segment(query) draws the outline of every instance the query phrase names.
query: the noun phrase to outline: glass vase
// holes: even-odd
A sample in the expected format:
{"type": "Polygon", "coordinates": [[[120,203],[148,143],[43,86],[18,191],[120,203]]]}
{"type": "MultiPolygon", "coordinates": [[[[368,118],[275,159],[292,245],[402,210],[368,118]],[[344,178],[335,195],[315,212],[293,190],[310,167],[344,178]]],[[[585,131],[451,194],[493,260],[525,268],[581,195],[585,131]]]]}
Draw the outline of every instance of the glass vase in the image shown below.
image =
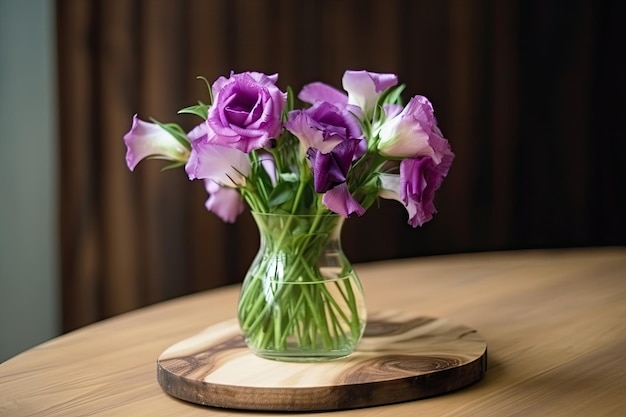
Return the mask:
{"type": "Polygon", "coordinates": [[[244,279],[238,303],[238,321],[247,345],[258,356],[270,359],[289,361],[322,361],[346,356],[353,352],[362,336],[366,321],[366,311],[362,287],[359,278],[341,248],[340,236],[344,218],[338,215],[289,215],[252,213],[260,233],[260,248],[244,279]]]}

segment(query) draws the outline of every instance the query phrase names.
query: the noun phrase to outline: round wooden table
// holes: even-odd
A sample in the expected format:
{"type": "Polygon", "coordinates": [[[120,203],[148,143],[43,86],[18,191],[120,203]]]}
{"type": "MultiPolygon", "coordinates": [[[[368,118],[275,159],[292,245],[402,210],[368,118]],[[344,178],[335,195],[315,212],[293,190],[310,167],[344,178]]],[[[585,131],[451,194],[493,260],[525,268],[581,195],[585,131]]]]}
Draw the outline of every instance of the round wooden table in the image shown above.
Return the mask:
{"type": "MultiPolygon", "coordinates": [[[[425,399],[384,406],[320,413],[314,415],[393,416],[423,415],[438,416],[623,416],[626,405],[626,247],[615,247],[464,254],[398,260],[355,265],[364,285],[369,310],[409,310],[462,323],[478,330],[489,345],[488,371],[481,381],[459,391],[425,399]]],[[[264,415],[268,414],[206,407],[181,401],[163,392],[156,379],[156,361],[160,354],[174,343],[200,332],[207,327],[234,317],[239,287],[231,286],[161,303],[94,324],[44,343],[0,364],[0,416],[75,416],[98,415],[125,416],[161,416],[264,415]]]]}

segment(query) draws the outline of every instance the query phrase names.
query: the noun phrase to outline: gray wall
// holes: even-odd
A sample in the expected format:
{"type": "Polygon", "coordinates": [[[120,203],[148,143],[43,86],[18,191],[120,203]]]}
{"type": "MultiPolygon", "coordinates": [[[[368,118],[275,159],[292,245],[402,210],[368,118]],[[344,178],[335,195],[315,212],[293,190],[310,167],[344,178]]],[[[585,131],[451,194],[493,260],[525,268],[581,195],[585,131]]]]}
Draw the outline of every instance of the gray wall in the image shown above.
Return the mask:
{"type": "Polygon", "coordinates": [[[0,362],[57,335],[60,328],[57,223],[57,139],[56,134],[54,10],[54,0],[0,0],[0,362]]]}

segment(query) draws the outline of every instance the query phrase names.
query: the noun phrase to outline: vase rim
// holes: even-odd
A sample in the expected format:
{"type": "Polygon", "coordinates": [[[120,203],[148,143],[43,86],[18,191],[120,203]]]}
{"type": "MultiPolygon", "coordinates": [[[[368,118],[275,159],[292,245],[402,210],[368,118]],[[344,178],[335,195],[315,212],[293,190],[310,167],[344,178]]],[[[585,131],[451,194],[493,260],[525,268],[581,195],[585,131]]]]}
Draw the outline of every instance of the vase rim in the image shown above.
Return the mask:
{"type": "Polygon", "coordinates": [[[278,217],[285,216],[308,217],[331,217],[329,218],[344,217],[339,214],[332,212],[313,214],[303,214],[281,213],[277,213],[261,212],[250,210],[251,214],[255,216],[278,217]]]}

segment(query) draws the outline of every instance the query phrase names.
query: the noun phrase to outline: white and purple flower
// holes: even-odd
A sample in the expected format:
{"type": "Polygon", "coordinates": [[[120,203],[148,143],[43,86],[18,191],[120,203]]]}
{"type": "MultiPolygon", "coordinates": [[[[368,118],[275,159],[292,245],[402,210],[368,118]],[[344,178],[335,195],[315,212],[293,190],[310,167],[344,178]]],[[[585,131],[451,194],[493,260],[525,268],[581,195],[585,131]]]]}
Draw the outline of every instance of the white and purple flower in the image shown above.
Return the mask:
{"type": "Polygon", "coordinates": [[[130,131],[124,135],[124,141],[127,149],[126,156],[126,162],[129,169],[133,171],[139,162],[144,159],[150,157],[184,163],[188,158],[190,153],[188,148],[186,147],[168,131],[158,124],[144,121],[134,114],[132,125],[130,131]]]}
{"type": "Polygon", "coordinates": [[[398,80],[396,74],[375,73],[362,70],[360,71],[346,71],[342,79],[343,88],[348,94],[348,104],[355,105],[362,109],[366,117],[371,117],[373,113],[375,106],[381,94],[386,90],[397,85],[398,80]]]}
{"type": "Polygon", "coordinates": [[[436,163],[440,163],[448,143],[443,137],[437,125],[432,105],[424,96],[414,96],[402,111],[386,120],[381,126],[378,132],[379,139],[378,144],[378,151],[385,156],[395,158],[414,158],[420,156],[430,156],[436,163]]]}
{"type": "Polygon", "coordinates": [[[443,155],[440,163],[435,163],[434,159],[428,156],[404,159],[400,164],[400,175],[386,174],[380,174],[381,186],[379,197],[396,200],[403,204],[407,210],[409,218],[408,223],[414,227],[421,226],[432,219],[433,215],[436,211],[433,200],[436,192],[440,187],[447,175],[455,155],[450,151],[443,155]]]}

